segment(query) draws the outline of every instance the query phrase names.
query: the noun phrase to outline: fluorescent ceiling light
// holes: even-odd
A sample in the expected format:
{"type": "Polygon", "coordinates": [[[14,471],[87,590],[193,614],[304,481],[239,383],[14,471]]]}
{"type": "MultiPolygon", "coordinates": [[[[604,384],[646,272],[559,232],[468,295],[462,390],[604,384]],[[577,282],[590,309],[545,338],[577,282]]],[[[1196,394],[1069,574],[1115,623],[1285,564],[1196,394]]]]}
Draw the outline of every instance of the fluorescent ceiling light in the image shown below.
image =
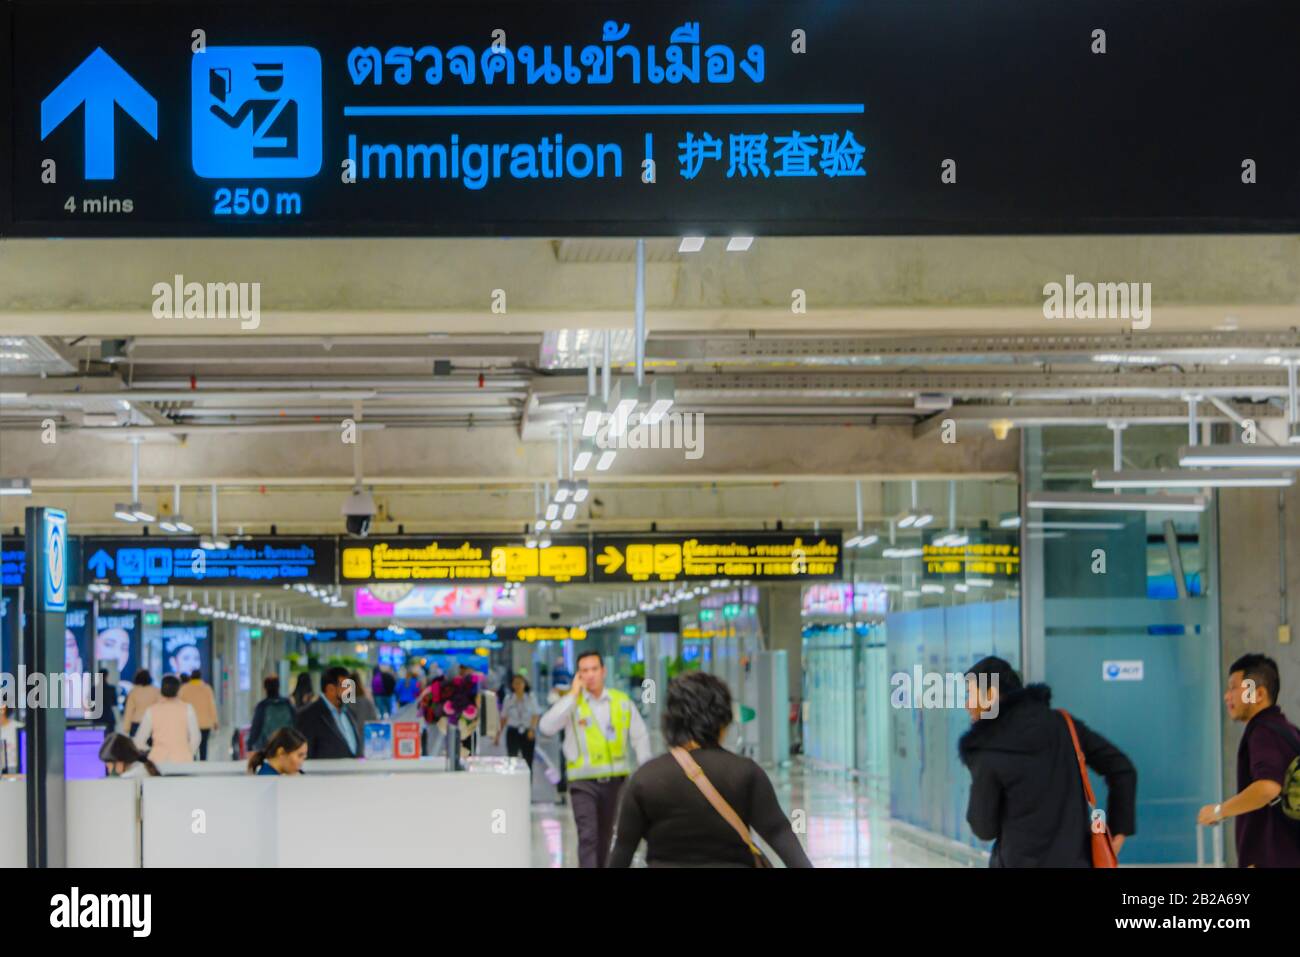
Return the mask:
{"type": "Polygon", "coordinates": [[[748,251],[751,247],[754,240],[754,236],[733,236],[729,240],[726,248],[728,252],[739,252],[748,251]]]}
{"type": "Polygon", "coordinates": [[[896,558],[901,559],[915,557],[919,557],[922,553],[922,549],[914,547],[905,548],[895,547],[892,547],[882,550],[882,556],[886,558],[896,558]]]}
{"type": "Polygon", "coordinates": [[[131,504],[131,509],[136,519],[143,523],[152,523],[155,519],[155,515],[149,511],[145,509],[142,503],[136,502],[131,504]]]}
{"type": "Polygon", "coordinates": [[[570,485],[572,484],[567,480],[559,480],[556,491],[554,495],[554,502],[563,504],[569,497],[571,490],[570,485]]]}
{"type": "Polygon", "coordinates": [[[546,528],[547,522],[545,519],[537,519],[534,524],[534,531],[540,532],[546,528]]]}
{"type": "Polygon", "coordinates": [[[215,548],[218,550],[226,550],[230,548],[230,540],[224,536],[217,536],[215,539],[215,548]]]}
{"type": "Polygon", "coordinates": [[[703,247],[705,242],[705,237],[701,236],[683,236],[679,245],[678,253],[692,253],[700,251],[703,247]]]}
{"type": "Polygon", "coordinates": [[[194,527],[183,518],[179,516],[173,518],[176,528],[179,532],[188,534],[194,532],[194,527]]]}
{"type": "Polygon", "coordinates": [[[1154,470],[1112,471],[1096,470],[1093,474],[1093,487],[1100,489],[1131,488],[1192,488],[1215,487],[1291,487],[1295,481],[1295,473],[1285,471],[1220,469],[1200,471],[1190,470],[1154,470]]]}
{"type": "Polygon", "coordinates": [[[578,472],[584,471],[590,466],[594,453],[594,447],[588,447],[588,443],[583,443],[576,455],[573,464],[573,471],[578,472]]]}
{"type": "Polygon", "coordinates": [[[550,530],[558,530],[561,526],[562,522],[558,519],[550,521],[550,530]]]}
{"type": "Polygon", "coordinates": [[[915,598],[920,597],[921,593],[919,590],[910,589],[905,591],[901,594],[906,598],[915,598]]]}
{"type": "Polygon", "coordinates": [[[934,515],[927,513],[917,517],[914,523],[914,527],[921,528],[929,524],[934,520],[934,515]]]}
{"type": "Polygon", "coordinates": [[[907,514],[898,521],[898,527],[903,528],[911,527],[917,521],[917,516],[911,514],[907,514]]]}
{"type": "Polygon", "coordinates": [[[967,593],[969,589],[968,585],[964,583],[958,583],[954,585],[954,591],[958,593],[967,593]]]}
{"type": "Polygon", "coordinates": [[[586,480],[581,480],[576,483],[573,500],[575,503],[582,503],[588,497],[589,491],[589,486],[586,480]]]}
{"type": "Polygon", "coordinates": [[[557,516],[559,512],[559,508],[557,504],[553,503],[547,506],[545,514],[546,521],[553,521],[557,516]]]}
{"type": "Polygon", "coordinates": [[[1009,514],[1002,517],[999,521],[999,527],[1004,528],[1019,528],[1021,525],[1021,516],[1017,514],[1009,514]]]}
{"type": "Polygon", "coordinates": [[[603,451],[597,463],[596,468],[597,471],[607,471],[612,465],[616,456],[616,450],[612,449],[608,449],[603,451]]]}
{"type": "Polygon", "coordinates": [[[1029,528],[1034,529],[1069,531],[1121,530],[1126,527],[1123,523],[1115,522],[1094,522],[1086,521],[1070,522],[1048,521],[1035,521],[1029,523],[1029,528]]]}
{"type": "Polygon", "coordinates": [[[1204,512],[1208,499],[1200,495],[1126,495],[1091,492],[1034,492],[1028,496],[1028,507],[1037,509],[1144,512],[1204,512]]]}
{"type": "Polygon", "coordinates": [[[976,587],[987,588],[992,587],[994,583],[991,579],[985,579],[973,578],[967,580],[966,584],[971,587],[976,587]]]}
{"type": "Polygon", "coordinates": [[[13,478],[11,479],[0,479],[0,496],[15,495],[26,495],[28,496],[32,494],[30,480],[21,478],[13,478]]]}
{"type": "Polygon", "coordinates": [[[565,521],[570,521],[576,516],[577,505],[571,502],[565,506],[562,515],[562,519],[565,521]]]}
{"type": "Polygon", "coordinates": [[[1185,467],[1300,468],[1300,448],[1265,446],[1251,446],[1234,444],[1214,446],[1186,446],[1179,450],[1179,465],[1185,467]]]}
{"type": "Polygon", "coordinates": [[[922,593],[935,594],[940,594],[945,593],[946,590],[944,585],[940,584],[922,584],[921,589],[922,593]]]}
{"type": "Polygon", "coordinates": [[[173,521],[167,518],[163,518],[159,523],[161,530],[171,533],[177,532],[178,528],[173,521]]]}
{"type": "Polygon", "coordinates": [[[118,519],[125,522],[134,523],[138,521],[131,503],[118,503],[115,506],[114,516],[118,519]]]}

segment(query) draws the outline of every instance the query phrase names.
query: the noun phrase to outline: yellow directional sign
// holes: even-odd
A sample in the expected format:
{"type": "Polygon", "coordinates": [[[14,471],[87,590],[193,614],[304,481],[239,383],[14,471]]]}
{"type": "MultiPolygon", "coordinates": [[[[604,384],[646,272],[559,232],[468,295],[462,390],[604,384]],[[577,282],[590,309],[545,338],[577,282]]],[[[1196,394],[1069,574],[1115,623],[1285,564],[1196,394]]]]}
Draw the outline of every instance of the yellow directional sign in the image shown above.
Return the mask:
{"type": "Polygon", "coordinates": [[[588,579],[588,551],[585,543],[557,543],[545,548],[532,549],[510,542],[495,542],[481,538],[433,540],[413,537],[387,540],[346,540],[341,549],[340,575],[343,582],[411,582],[540,581],[563,582],[588,579]]]}
{"type": "Polygon", "coordinates": [[[517,633],[517,639],[527,642],[561,640],[584,640],[587,635],[586,630],[578,627],[539,627],[521,627],[517,633]]]}
{"type": "Polygon", "coordinates": [[[618,571],[624,560],[622,555],[614,546],[607,545],[602,554],[598,555],[595,560],[597,565],[601,566],[604,571],[607,575],[611,575],[618,571]]]}
{"type": "Polygon", "coordinates": [[[684,579],[741,578],[769,580],[838,577],[840,573],[842,545],[839,531],[816,535],[794,532],[739,532],[692,535],[594,536],[593,547],[598,568],[593,575],[594,581],[670,581],[684,579]]]}

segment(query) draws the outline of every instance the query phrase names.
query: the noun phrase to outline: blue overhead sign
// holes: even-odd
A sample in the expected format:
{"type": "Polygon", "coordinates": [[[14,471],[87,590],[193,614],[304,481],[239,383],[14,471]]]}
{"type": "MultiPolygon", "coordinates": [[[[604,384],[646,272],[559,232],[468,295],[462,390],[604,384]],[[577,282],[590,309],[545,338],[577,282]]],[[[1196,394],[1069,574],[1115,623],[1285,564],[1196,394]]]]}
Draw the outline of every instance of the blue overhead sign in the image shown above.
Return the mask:
{"type": "Polygon", "coordinates": [[[26,571],[26,561],[25,544],[22,538],[4,537],[0,542],[0,586],[9,587],[21,587],[24,582],[26,571]]]}
{"type": "Polygon", "coordinates": [[[299,539],[272,537],[233,541],[228,549],[210,550],[201,549],[197,538],[173,539],[140,536],[132,538],[84,538],[82,548],[86,581],[104,582],[118,586],[204,585],[209,586],[234,585],[334,584],[337,542],[329,537],[299,539]]]}
{"type": "Polygon", "coordinates": [[[1300,150],[1298,124],[1260,119],[1291,116],[1300,77],[1300,14],[1295,3],[1229,0],[1181,0],[1176,18],[1163,5],[1090,0],[1025,9],[1025,3],[955,4],[948,0],[659,0],[655,3],[373,0],[102,2],[11,0],[0,7],[0,110],[0,148],[0,235],[622,235],[626,236],[1006,233],[1293,232],[1300,230],[1300,198],[1293,159],[1300,150]],[[1096,157],[1123,155],[1123,176],[1096,157]]]}

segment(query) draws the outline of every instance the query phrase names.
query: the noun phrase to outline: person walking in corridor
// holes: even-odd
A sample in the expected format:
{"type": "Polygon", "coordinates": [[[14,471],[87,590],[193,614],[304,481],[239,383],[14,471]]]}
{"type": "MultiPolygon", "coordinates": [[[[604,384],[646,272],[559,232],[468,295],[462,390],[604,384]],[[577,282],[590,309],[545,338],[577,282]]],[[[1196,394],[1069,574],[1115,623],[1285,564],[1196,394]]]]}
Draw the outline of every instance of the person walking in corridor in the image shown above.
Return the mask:
{"type": "Polygon", "coordinates": [[[134,675],[131,691],[127,695],[123,717],[123,722],[131,736],[135,736],[146,710],[161,698],[158,687],[152,684],[152,676],[148,670],[140,669],[134,675]]]}
{"type": "Polygon", "coordinates": [[[505,698],[501,710],[502,718],[494,739],[494,745],[499,743],[502,728],[506,731],[508,756],[522,756],[531,770],[533,763],[536,731],[540,714],[540,709],[523,674],[515,674],[511,682],[512,690],[505,698]]]}
{"type": "Polygon", "coordinates": [[[726,750],[721,744],[733,719],[733,699],[725,682],[705,672],[689,672],[674,679],[668,686],[663,723],[664,737],[672,752],[651,759],[633,774],[623,792],[615,839],[608,867],[629,867],[640,839],[646,838],[646,863],[652,867],[764,867],[769,865],[751,836],[751,825],[791,869],[813,867],[780,805],[768,774],[754,761],[726,750]]]}
{"type": "Polygon", "coordinates": [[[1086,764],[1105,778],[1109,794],[1103,822],[1110,829],[1113,850],[1117,855],[1126,837],[1136,832],[1137,773],[1132,763],[1119,749],[1076,718],[1050,708],[1051,689],[1042,683],[1023,686],[1019,675],[1001,658],[985,657],[968,672],[968,711],[974,723],[959,741],[959,756],[972,775],[967,820],[974,834],[982,840],[993,840],[990,867],[1092,867],[1092,823],[1071,727],[1072,722],[1086,764]]]}
{"type": "Polygon", "coordinates": [[[1287,816],[1282,807],[1284,788],[1300,789],[1300,768],[1293,763],[1300,760],[1300,730],[1286,718],[1277,703],[1280,692],[1280,674],[1275,660],[1261,654],[1246,654],[1231,664],[1224,700],[1231,719],[1246,724],[1238,749],[1237,766],[1238,793],[1221,803],[1201,807],[1197,823],[1207,827],[1235,816],[1238,867],[1279,867],[1300,868],[1300,820],[1287,816]]]}
{"type": "Polygon", "coordinates": [[[146,710],[133,740],[138,749],[145,751],[155,764],[192,762],[200,746],[201,736],[194,708],[179,697],[181,682],[175,675],[167,675],[162,678],[160,699],[146,710]],[[148,743],[152,737],[152,746],[148,743]]]}
{"type": "Polygon", "coordinates": [[[649,736],[643,718],[626,693],[606,687],[606,669],[600,654],[590,650],[577,657],[578,674],[571,689],[541,717],[538,727],[542,734],[553,735],[564,729],[563,752],[579,846],[579,866],[586,868],[604,867],[608,858],[620,796],[629,774],[651,757],[649,736]]]}
{"type": "Polygon", "coordinates": [[[194,708],[200,732],[199,760],[207,761],[207,749],[209,738],[219,725],[215,694],[213,688],[203,681],[201,671],[196,670],[187,677],[182,675],[182,685],[179,692],[179,697],[194,708]]]}

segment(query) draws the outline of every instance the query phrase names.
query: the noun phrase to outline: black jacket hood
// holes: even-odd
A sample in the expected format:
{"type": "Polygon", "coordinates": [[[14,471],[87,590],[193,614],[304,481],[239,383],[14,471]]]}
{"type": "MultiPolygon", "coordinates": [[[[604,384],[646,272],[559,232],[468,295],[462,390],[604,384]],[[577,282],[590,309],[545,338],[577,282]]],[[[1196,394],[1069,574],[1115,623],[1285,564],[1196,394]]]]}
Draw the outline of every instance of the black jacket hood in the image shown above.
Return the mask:
{"type": "Polygon", "coordinates": [[[1038,751],[1050,745],[1054,731],[1049,722],[1042,721],[1043,713],[1051,708],[1051,688],[1046,684],[1034,683],[1000,696],[997,718],[978,719],[959,741],[959,757],[968,766],[975,752],[984,750],[1025,753],[1038,751]]]}

